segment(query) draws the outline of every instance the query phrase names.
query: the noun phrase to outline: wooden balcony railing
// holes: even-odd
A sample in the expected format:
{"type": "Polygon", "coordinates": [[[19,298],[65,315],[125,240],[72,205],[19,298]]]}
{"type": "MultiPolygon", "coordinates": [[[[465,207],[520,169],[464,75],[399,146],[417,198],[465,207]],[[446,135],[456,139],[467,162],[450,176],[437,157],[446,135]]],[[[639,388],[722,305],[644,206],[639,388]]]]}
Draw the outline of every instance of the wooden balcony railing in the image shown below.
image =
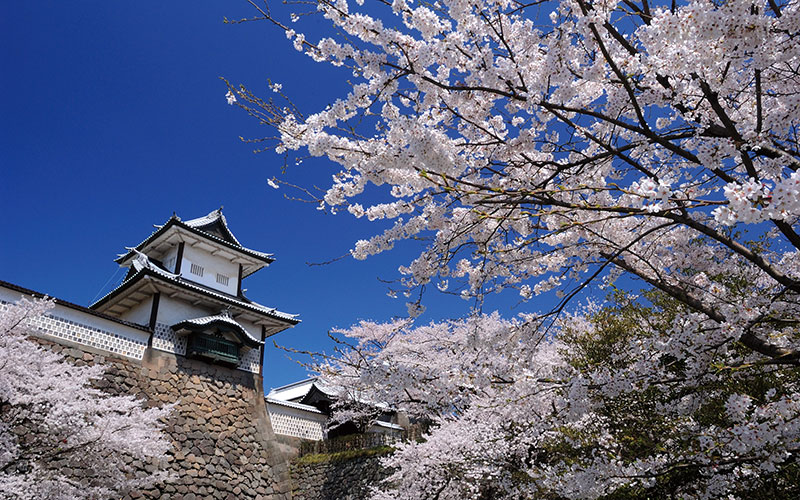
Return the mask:
{"type": "Polygon", "coordinates": [[[230,341],[221,338],[195,333],[190,336],[187,354],[201,357],[224,363],[239,364],[239,349],[237,345],[230,341]]]}

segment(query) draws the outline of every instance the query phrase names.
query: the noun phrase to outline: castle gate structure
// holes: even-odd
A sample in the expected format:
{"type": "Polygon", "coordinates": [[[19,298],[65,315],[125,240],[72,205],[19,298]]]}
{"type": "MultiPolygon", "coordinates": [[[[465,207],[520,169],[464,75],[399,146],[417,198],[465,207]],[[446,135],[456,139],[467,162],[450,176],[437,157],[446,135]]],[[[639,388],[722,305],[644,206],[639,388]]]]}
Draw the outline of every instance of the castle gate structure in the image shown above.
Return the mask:
{"type": "MultiPolygon", "coordinates": [[[[243,293],[242,280],[273,262],[271,255],[244,247],[232,234],[221,209],[199,218],[184,221],[174,215],[149,236],[116,260],[129,271],[119,286],[87,308],[55,298],[56,307],[37,323],[39,340],[75,363],[102,363],[108,370],[98,385],[109,392],[134,394],[150,405],[174,404],[165,430],[173,445],[167,465],[174,478],[149,490],[132,493],[131,498],[201,499],[292,498],[288,462],[276,442],[264,403],[263,382],[263,352],[265,339],[300,322],[297,317],[251,301],[243,293]]],[[[41,297],[39,293],[0,280],[0,302],[11,303],[23,297],[41,297]]],[[[134,464],[142,475],[152,471],[153,464],[134,464]]]]}

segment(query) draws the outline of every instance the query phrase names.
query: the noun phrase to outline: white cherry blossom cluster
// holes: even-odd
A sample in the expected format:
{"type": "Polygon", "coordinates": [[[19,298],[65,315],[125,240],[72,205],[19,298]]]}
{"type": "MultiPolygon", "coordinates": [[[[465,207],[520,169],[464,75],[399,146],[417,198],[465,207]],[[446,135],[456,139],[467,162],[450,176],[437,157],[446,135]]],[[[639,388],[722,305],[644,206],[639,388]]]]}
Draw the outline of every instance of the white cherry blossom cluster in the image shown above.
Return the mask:
{"type": "Polygon", "coordinates": [[[793,221],[800,217],[800,172],[793,172],[789,177],[779,180],[772,189],[752,178],[743,183],[733,183],[725,186],[724,193],[729,205],[717,208],[714,212],[717,221],[726,225],[733,225],[738,222],[749,223],[755,223],[767,220],[793,221]]]}
{"type": "MultiPolygon", "coordinates": [[[[373,364],[353,355],[331,365],[367,388],[378,387],[375,398],[408,408],[437,422],[426,443],[408,446],[398,457],[397,491],[382,493],[383,498],[462,498],[480,495],[496,498],[530,498],[542,492],[591,499],[616,488],[651,488],[672,467],[690,467],[696,480],[677,493],[686,498],[723,498],[793,459],[797,436],[790,416],[797,398],[796,381],[770,372],[769,367],[795,366],[800,358],[800,224],[800,144],[797,137],[800,124],[800,2],[755,0],[630,2],[571,0],[525,5],[505,0],[440,0],[432,5],[402,0],[376,6],[322,0],[317,9],[330,24],[330,32],[300,34],[303,17],[286,34],[292,45],[312,59],[352,70],[352,91],[302,120],[294,110],[236,93],[239,106],[267,106],[257,116],[270,116],[280,135],[278,153],[300,151],[328,158],[337,170],[320,205],[391,225],[378,234],[355,243],[352,255],[359,260],[393,248],[399,240],[425,241],[419,257],[399,270],[408,289],[435,284],[468,298],[513,289],[532,311],[542,308],[539,297],[555,294],[559,323],[574,305],[560,302],[595,290],[596,279],[606,288],[648,285],[681,305],[657,326],[642,317],[640,334],[623,338],[608,354],[608,364],[579,371],[553,350],[547,314],[529,322],[541,330],[491,316],[422,327],[363,325],[346,331],[365,346],[376,346],[373,364]],[[649,411],[663,415],[668,435],[650,455],[622,461],[626,445],[602,417],[638,394],[659,394],[649,411]],[[762,394],[710,390],[739,369],[775,381],[777,395],[766,403],[762,394]],[[584,459],[567,465],[535,462],[562,444],[585,451],[584,459]],[[728,420],[710,425],[700,417],[712,400],[728,420]],[[465,475],[443,483],[433,471],[456,470],[465,475]],[[534,378],[540,362],[556,373],[534,378]],[[489,442],[511,458],[498,457],[489,442]]],[[[576,314],[567,317],[592,338],[601,334],[576,314]]]]}
{"type": "Polygon", "coordinates": [[[157,470],[147,477],[135,477],[129,463],[134,460],[146,460],[155,465],[165,460],[170,444],[161,431],[170,408],[144,408],[141,401],[129,396],[111,396],[91,386],[91,381],[103,376],[104,366],[76,366],[28,339],[32,331],[32,321],[54,307],[51,301],[24,299],[15,304],[0,304],[0,452],[0,499],[42,498],[70,500],[117,497],[125,493],[150,487],[166,478],[166,474],[157,470]],[[21,443],[17,434],[21,425],[27,426],[28,434],[21,443]],[[73,471],[90,470],[92,476],[72,477],[73,471]]]}

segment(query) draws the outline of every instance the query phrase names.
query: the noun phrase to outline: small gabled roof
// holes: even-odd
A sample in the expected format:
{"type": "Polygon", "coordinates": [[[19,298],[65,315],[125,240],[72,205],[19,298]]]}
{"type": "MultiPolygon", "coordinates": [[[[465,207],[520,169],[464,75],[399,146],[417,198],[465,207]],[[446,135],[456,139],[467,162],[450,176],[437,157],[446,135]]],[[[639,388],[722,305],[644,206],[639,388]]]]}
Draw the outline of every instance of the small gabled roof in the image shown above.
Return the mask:
{"type": "Polygon", "coordinates": [[[237,246],[242,247],[241,243],[237,240],[228,227],[226,219],[222,213],[222,209],[220,208],[202,217],[183,222],[189,226],[214,235],[219,237],[237,246]]]}
{"type": "Polygon", "coordinates": [[[267,403],[296,409],[325,416],[325,413],[313,406],[298,403],[291,401],[287,401],[266,396],[265,399],[267,403]]]}
{"type": "Polygon", "coordinates": [[[308,391],[298,402],[304,404],[314,406],[322,404],[322,405],[329,406],[338,399],[336,395],[331,392],[327,392],[319,387],[318,383],[314,382],[310,387],[308,391]]]}
{"type": "Polygon", "coordinates": [[[221,208],[202,217],[184,221],[174,214],[166,223],[160,226],[143,241],[135,247],[129,249],[127,253],[121,255],[114,261],[120,265],[124,265],[136,256],[137,252],[143,251],[151,244],[175,228],[183,230],[211,241],[248,258],[256,265],[248,265],[244,277],[267,265],[274,261],[273,255],[244,247],[233,234],[230,230],[221,208]]]}
{"type": "Polygon", "coordinates": [[[264,342],[252,336],[243,326],[238,323],[227,313],[224,312],[217,315],[208,316],[184,320],[171,326],[174,331],[178,331],[183,329],[191,331],[204,331],[209,328],[214,327],[230,331],[237,335],[242,343],[252,348],[261,346],[264,342]]]}
{"type": "Polygon", "coordinates": [[[379,421],[381,420],[375,420],[370,427],[381,427],[393,430],[404,431],[405,429],[403,426],[389,422],[379,421]]]}
{"type": "Polygon", "coordinates": [[[335,390],[320,380],[319,377],[310,377],[310,378],[292,383],[276,388],[271,389],[268,396],[273,399],[287,401],[293,401],[298,402],[313,392],[317,392],[330,398],[335,399],[337,395],[335,390]]]}

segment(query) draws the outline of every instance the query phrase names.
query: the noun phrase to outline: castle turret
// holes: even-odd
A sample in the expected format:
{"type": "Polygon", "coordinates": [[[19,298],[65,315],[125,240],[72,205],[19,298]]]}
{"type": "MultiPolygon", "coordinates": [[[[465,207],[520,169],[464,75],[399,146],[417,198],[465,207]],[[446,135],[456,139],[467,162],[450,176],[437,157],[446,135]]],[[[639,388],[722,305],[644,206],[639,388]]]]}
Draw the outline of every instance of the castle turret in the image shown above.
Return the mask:
{"type": "Polygon", "coordinates": [[[242,280],[273,262],[272,255],[244,247],[230,230],[220,208],[201,218],[184,221],[174,215],[141,243],[119,256],[116,262],[129,269],[122,284],[90,306],[93,310],[130,322],[146,326],[153,331],[150,342],[151,348],[236,367],[256,373],[261,373],[264,339],[299,323],[297,317],[251,301],[243,293],[242,280]]]}
{"type": "MultiPolygon", "coordinates": [[[[288,500],[292,498],[289,464],[274,434],[263,391],[262,367],[264,339],[298,323],[297,317],[251,301],[243,294],[241,280],[274,261],[271,255],[246,248],[233,236],[220,209],[203,217],[186,221],[174,216],[116,261],[129,270],[119,286],[88,308],[56,298],[50,311],[29,321],[31,339],[78,365],[102,364],[104,372],[96,382],[103,392],[145,400],[148,407],[168,404],[172,408],[162,431],[171,443],[170,458],[164,463],[134,460],[131,464],[133,477],[146,477],[158,470],[168,472],[169,480],[132,493],[123,499],[198,498],[234,498],[288,500]]],[[[40,293],[0,280],[0,312],[8,303],[45,296],[40,293]]],[[[77,484],[94,477],[96,472],[64,463],[64,475],[77,484]]],[[[31,431],[27,424],[12,431],[17,435],[31,431]]]]}

